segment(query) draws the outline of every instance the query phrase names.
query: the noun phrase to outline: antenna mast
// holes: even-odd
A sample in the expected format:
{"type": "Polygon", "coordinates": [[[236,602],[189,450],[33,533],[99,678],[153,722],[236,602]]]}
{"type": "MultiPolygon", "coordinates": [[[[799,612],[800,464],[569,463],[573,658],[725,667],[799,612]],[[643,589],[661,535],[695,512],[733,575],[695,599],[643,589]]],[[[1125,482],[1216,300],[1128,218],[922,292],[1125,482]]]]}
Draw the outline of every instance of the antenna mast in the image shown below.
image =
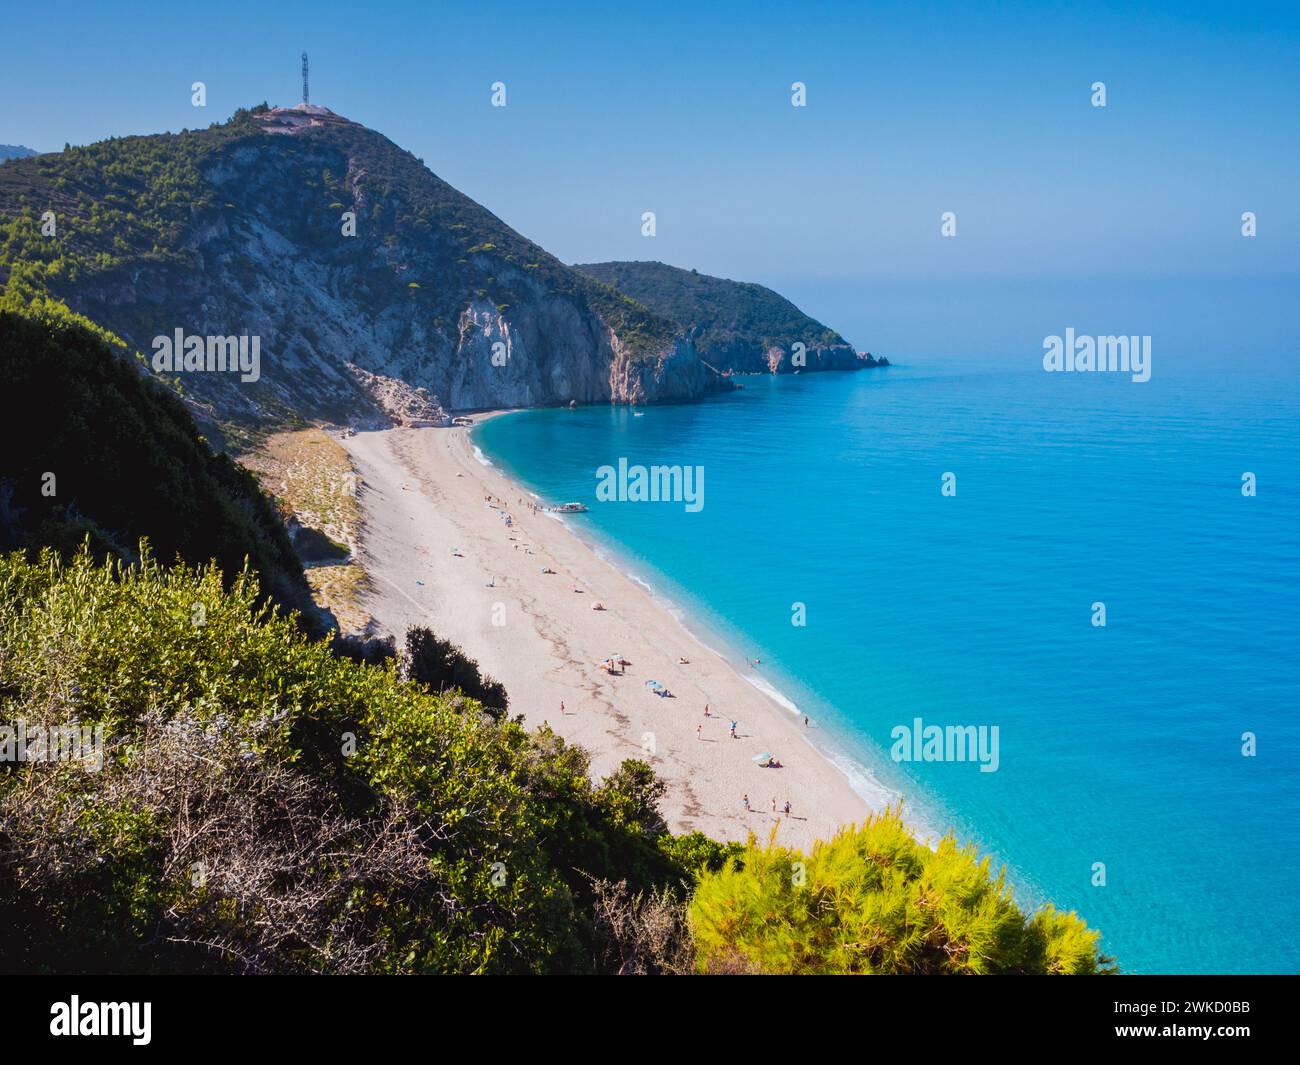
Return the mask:
{"type": "Polygon", "coordinates": [[[306,52],[303,52],[301,57],[302,71],[303,97],[302,101],[304,105],[309,105],[308,76],[308,56],[306,52]]]}

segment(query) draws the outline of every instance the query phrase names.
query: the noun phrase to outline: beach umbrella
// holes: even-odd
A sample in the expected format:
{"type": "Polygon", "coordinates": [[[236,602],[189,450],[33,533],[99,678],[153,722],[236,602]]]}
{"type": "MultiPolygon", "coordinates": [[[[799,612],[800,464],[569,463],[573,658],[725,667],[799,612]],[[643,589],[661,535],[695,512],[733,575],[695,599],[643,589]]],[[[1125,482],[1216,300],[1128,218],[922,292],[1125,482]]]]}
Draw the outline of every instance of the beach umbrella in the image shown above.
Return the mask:
{"type": "Polygon", "coordinates": [[[769,752],[764,752],[754,756],[752,760],[761,765],[771,761],[772,757],[769,752]]]}

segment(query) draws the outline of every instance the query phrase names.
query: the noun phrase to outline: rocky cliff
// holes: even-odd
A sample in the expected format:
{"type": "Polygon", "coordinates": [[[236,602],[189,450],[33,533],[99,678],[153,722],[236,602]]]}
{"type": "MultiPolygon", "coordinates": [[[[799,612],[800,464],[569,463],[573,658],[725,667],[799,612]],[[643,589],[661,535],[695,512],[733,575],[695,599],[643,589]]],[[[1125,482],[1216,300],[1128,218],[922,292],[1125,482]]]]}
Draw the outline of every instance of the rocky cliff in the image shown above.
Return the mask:
{"type": "Polygon", "coordinates": [[[111,330],[151,360],[158,337],[240,338],[259,338],[260,366],[255,374],[188,369],[174,374],[197,413],[215,421],[264,426],[306,419],[346,422],[392,417],[391,398],[420,407],[419,419],[436,419],[445,410],[583,402],[646,403],[695,399],[729,385],[702,362],[689,335],[678,325],[563,264],[431,173],[423,163],[375,132],[318,107],[281,110],[262,107],[202,131],[119,139],[8,163],[0,169],[0,278],[11,306],[50,295],[111,330]]]}
{"type": "Polygon", "coordinates": [[[800,370],[850,370],[888,364],[886,359],[856,352],[839,334],[800,311],[793,303],[764,286],[709,276],[658,262],[607,262],[575,266],[578,270],[620,292],[680,326],[692,340],[703,361],[724,372],[755,373],[785,373],[800,370]]]}

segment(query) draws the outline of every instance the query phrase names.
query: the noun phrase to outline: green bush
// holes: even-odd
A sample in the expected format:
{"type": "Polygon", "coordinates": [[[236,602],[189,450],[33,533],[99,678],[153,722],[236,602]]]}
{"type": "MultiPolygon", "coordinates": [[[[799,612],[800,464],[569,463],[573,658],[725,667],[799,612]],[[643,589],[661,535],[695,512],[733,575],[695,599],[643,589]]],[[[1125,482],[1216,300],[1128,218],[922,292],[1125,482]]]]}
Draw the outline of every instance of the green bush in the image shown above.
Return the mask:
{"type": "Polygon", "coordinates": [[[435,693],[456,689],[479,703],[497,719],[503,718],[508,708],[508,697],[503,685],[481,674],[477,663],[449,641],[438,638],[426,627],[410,627],[407,632],[405,653],[402,663],[402,673],[408,679],[419,683],[435,693]]]}
{"type": "Polygon", "coordinates": [[[699,971],[783,974],[988,974],[1011,973],[1088,974],[1112,971],[1111,960],[1097,953],[1098,934],[1076,916],[1045,908],[1028,920],[1017,906],[1002,872],[992,876],[988,859],[946,837],[932,850],[918,842],[905,826],[899,809],[892,809],[860,826],[843,830],[830,841],[815,844],[810,856],[772,843],[762,846],[752,840],[741,858],[701,877],[689,910],[699,971]]]}
{"type": "Polygon", "coordinates": [[[34,562],[17,552],[0,560],[0,722],[103,724],[108,752],[99,773],[75,763],[0,763],[0,910],[6,914],[0,969],[15,971],[499,972],[589,971],[606,952],[590,910],[594,881],[616,870],[634,894],[662,892],[685,875],[658,848],[657,793],[638,766],[601,785],[589,780],[587,756],[546,731],[532,736],[516,721],[498,721],[464,695],[439,696],[399,677],[395,663],[360,665],[305,637],[287,616],[259,602],[258,582],[248,569],[226,582],[216,568],[161,567],[142,544],[139,565],[96,565],[85,550],[67,562],[48,549],[34,562]]]}

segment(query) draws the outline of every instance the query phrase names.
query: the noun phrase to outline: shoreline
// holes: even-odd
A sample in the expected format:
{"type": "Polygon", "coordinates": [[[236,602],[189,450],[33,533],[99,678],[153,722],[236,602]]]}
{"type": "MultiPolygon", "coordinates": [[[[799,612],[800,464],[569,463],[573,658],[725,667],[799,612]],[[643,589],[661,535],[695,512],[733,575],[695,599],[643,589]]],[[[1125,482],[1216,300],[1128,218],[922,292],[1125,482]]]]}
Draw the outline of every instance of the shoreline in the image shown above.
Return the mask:
{"type": "MultiPolygon", "coordinates": [[[[658,606],[672,617],[691,640],[708,653],[718,657],[775,709],[787,716],[798,728],[801,718],[808,712],[776,682],[763,675],[745,671],[736,664],[747,657],[731,636],[701,623],[692,624],[690,610],[645,577],[618,554],[618,545],[613,541],[608,547],[600,538],[571,525],[562,513],[551,517],[590,551],[597,562],[608,565],[643,589],[658,606]]],[[[800,735],[849,785],[874,813],[903,800],[904,794],[891,788],[874,775],[865,757],[853,752],[855,738],[814,715],[810,732],[800,729],[800,735]]],[[[914,800],[903,812],[904,820],[919,840],[931,847],[945,833],[933,823],[917,816],[917,804],[914,800]]],[[[509,482],[526,495],[541,500],[538,496],[485,454],[471,439],[470,444],[480,463],[496,470],[509,482]]],[[[478,412],[482,416],[469,430],[470,436],[481,421],[518,412],[512,409],[478,412]]]]}
{"type": "Polygon", "coordinates": [[[890,799],[884,786],[879,804],[864,797],[835,759],[806,733],[791,703],[769,682],[750,679],[686,619],[690,616],[556,515],[528,509],[535,496],[484,455],[470,437],[474,427],[504,410],[463,415],[470,425],[372,430],[339,439],[360,475],[359,500],[363,516],[359,555],[372,584],[362,603],[380,633],[403,637],[407,625],[420,624],[458,645],[509,691],[511,715],[522,713],[529,728],[547,724],[565,739],[587,748],[593,777],[608,776],[626,757],[647,760],[668,788],[660,808],[674,833],[699,830],[722,840],[745,840],[749,834],[804,849],[843,826],[860,822],[890,799]],[[616,653],[629,661],[621,675],[607,675],[598,663],[616,653]],[[759,767],[752,756],[769,751],[783,763],[780,769],[759,767]],[[653,678],[674,696],[658,698],[644,685],[653,678]],[[735,719],[737,739],[730,739],[729,722],[735,719]]]}

